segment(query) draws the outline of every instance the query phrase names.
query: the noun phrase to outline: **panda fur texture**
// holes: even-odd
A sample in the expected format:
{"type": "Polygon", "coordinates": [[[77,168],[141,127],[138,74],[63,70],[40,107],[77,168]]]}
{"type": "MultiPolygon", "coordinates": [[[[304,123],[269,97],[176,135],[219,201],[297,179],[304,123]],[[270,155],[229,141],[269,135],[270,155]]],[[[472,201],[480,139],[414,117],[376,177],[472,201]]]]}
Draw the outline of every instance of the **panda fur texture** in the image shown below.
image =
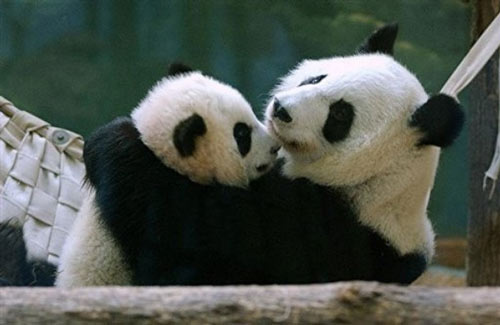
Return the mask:
{"type": "Polygon", "coordinates": [[[247,187],[250,181],[270,170],[276,158],[279,146],[254,115],[250,106],[236,90],[198,72],[192,72],[187,68],[175,64],[171,70],[171,76],[160,81],[132,113],[132,118],[118,118],[97,130],[85,143],[84,154],[88,182],[91,186],[91,190],[63,249],[56,285],[63,287],[136,284],[158,284],[157,274],[166,270],[179,271],[172,265],[183,251],[175,246],[196,230],[194,219],[202,213],[204,199],[213,188],[247,187]]]}
{"type": "Polygon", "coordinates": [[[49,286],[53,285],[56,274],[56,267],[50,263],[42,261],[32,260],[27,260],[27,251],[24,240],[22,228],[13,222],[2,222],[0,226],[0,286],[49,286]]]}
{"type": "MultiPolygon", "coordinates": [[[[284,77],[272,93],[272,99],[266,110],[267,127],[283,144],[282,154],[285,161],[282,172],[290,179],[306,179],[322,188],[326,198],[330,189],[342,193],[360,224],[370,230],[378,239],[380,245],[371,245],[364,241],[344,243],[356,247],[374,263],[374,267],[385,271],[369,280],[390,281],[408,283],[422,273],[434,254],[434,233],[426,211],[438,163],[439,148],[449,146],[458,135],[464,123],[464,114],[455,99],[443,94],[429,96],[415,76],[392,58],[393,47],[398,25],[392,24],[377,30],[359,49],[357,55],[304,61],[284,77]]],[[[347,260],[338,267],[349,268],[351,263],[347,260]]]]}

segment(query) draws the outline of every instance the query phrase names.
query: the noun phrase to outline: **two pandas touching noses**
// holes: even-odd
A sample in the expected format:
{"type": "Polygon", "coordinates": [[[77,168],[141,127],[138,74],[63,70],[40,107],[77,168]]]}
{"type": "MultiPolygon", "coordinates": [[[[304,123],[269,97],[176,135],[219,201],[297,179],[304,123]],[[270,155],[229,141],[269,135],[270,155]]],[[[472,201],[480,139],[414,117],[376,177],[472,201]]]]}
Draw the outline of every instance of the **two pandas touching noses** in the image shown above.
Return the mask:
{"type": "Polygon", "coordinates": [[[364,280],[409,284],[425,271],[434,254],[434,233],[426,210],[436,171],[440,148],[449,146],[459,134],[464,122],[463,110],[455,99],[443,94],[429,96],[415,76],[392,57],[398,26],[391,24],[378,29],[364,41],[353,55],[303,61],[282,78],[271,94],[262,124],[255,116],[250,106],[240,93],[231,87],[179,64],[171,66],[170,76],[159,81],[128,117],[118,118],[95,131],[85,142],[84,157],[88,192],[84,204],[64,246],[57,272],[56,285],[62,287],[109,285],[201,285],[318,283],[347,280],[364,280]]]}

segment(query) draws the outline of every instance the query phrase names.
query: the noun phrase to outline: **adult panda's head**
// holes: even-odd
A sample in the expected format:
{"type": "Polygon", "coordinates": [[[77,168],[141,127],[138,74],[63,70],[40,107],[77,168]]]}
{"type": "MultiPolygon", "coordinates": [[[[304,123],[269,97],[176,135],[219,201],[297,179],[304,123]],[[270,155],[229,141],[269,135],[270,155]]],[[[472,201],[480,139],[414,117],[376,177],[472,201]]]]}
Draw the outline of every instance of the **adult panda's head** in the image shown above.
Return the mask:
{"type": "Polygon", "coordinates": [[[452,143],[459,133],[464,119],[458,103],[451,97],[441,94],[429,97],[416,77],[392,57],[394,42],[397,32],[397,25],[388,25],[374,32],[360,47],[356,55],[315,60],[305,60],[289,73],[274,90],[266,112],[267,128],[282,142],[287,163],[284,171],[291,176],[304,176],[324,185],[352,185],[359,184],[378,174],[387,172],[390,167],[404,168],[404,164],[419,163],[416,158],[424,156],[433,146],[444,147],[452,143]]]}
{"type": "Polygon", "coordinates": [[[235,186],[246,186],[250,180],[258,177],[270,169],[276,157],[279,146],[267,132],[263,124],[257,119],[248,103],[237,90],[212,78],[180,65],[173,65],[170,70],[170,75],[157,83],[132,113],[132,119],[141,136],[142,140],[164,164],[187,176],[193,181],[204,184],[215,182],[235,186]]]}

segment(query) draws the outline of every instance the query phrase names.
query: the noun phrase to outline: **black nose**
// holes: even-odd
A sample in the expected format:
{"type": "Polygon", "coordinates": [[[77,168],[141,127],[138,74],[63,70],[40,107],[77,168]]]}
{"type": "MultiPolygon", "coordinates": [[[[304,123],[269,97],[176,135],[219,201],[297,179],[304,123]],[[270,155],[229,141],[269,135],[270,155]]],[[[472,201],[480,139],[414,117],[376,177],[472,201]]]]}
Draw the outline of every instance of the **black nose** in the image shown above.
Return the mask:
{"type": "Polygon", "coordinates": [[[275,117],[286,123],[288,123],[292,121],[292,119],[288,112],[286,110],[281,104],[277,98],[274,99],[273,108],[273,117],[275,117]]]}

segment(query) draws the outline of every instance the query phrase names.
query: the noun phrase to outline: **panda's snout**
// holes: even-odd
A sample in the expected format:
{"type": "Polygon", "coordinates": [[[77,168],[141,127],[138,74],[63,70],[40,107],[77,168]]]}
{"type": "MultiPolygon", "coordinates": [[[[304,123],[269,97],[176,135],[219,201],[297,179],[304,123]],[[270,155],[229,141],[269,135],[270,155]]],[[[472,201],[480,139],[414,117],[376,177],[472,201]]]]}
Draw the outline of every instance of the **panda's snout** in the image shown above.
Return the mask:
{"type": "Polygon", "coordinates": [[[273,118],[277,118],[283,122],[288,123],[292,122],[292,118],[287,111],[281,104],[279,100],[276,98],[274,98],[273,107],[273,112],[272,114],[273,118]]]}

